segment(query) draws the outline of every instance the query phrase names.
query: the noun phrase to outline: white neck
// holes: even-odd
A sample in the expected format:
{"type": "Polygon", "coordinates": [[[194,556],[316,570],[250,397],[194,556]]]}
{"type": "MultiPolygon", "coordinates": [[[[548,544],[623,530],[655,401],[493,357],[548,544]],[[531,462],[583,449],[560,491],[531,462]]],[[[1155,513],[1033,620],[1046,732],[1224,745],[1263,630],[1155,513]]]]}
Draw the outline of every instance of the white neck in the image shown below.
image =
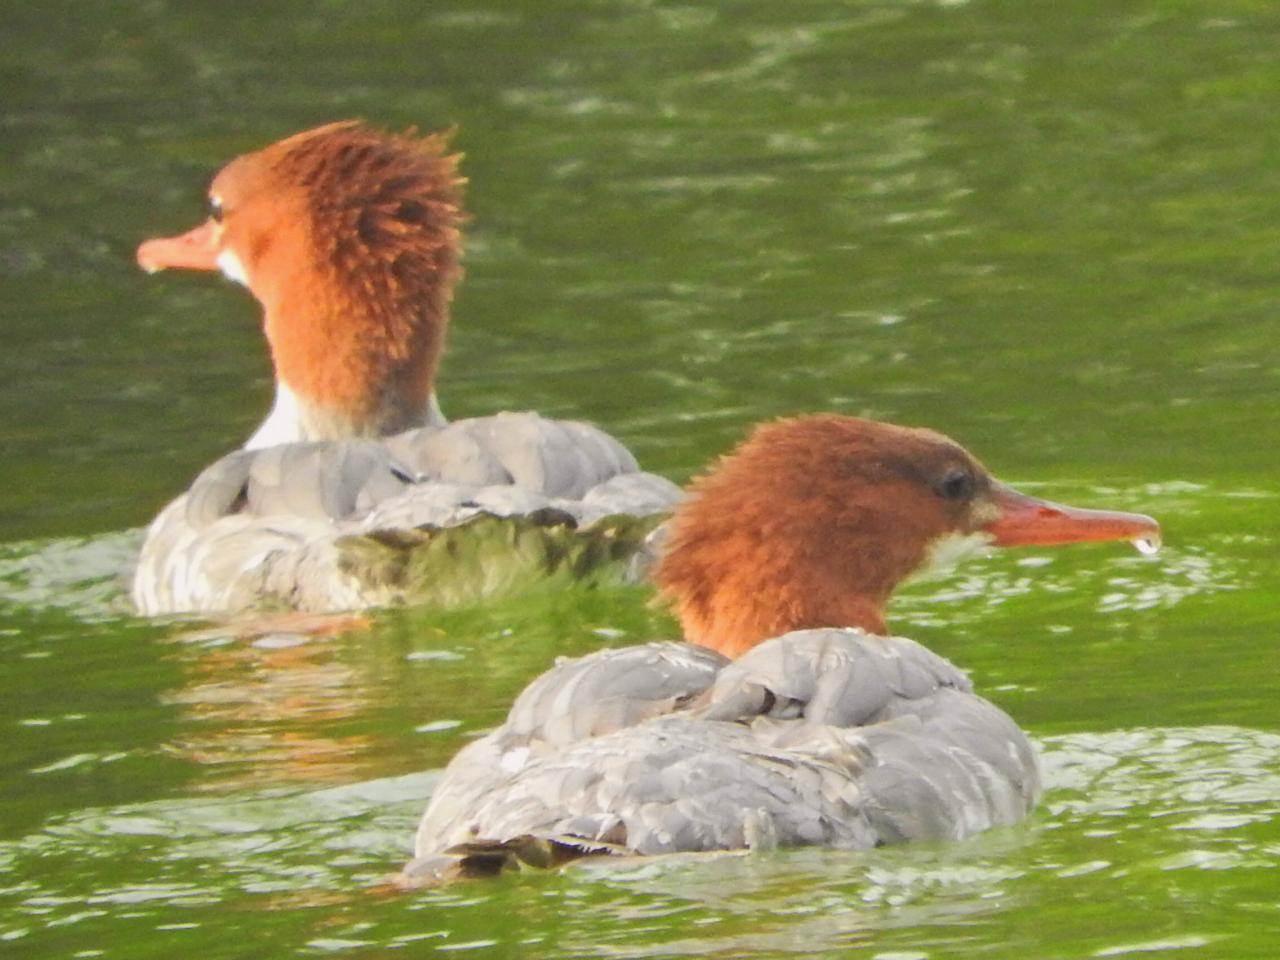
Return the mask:
{"type": "Polygon", "coordinates": [[[299,442],[307,439],[302,422],[300,405],[296,395],[282,382],[277,382],[276,397],[273,407],[269,415],[245,444],[243,449],[254,450],[281,444],[299,442]]]}
{"type": "Polygon", "coordinates": [[[448,425],[448,421],[445,417],[440,407],[437,395],[434,390],[430,393],[424,424],[428,426],[442,427],[448,425]]]}
{"type": "MultiPolygon", "coordinates": [[[[296,394],[282,382],[277,382],[275,402],[269,415],[244,445],[244,449],[253,450],[288,443],[303,442],[314,438],[309,436],[303,420],[301,404],[296,394]]],[[[422,426],[445,426],[447,422],[440,408],[437,397],[433,390],[430,396],[422,426]]]]}

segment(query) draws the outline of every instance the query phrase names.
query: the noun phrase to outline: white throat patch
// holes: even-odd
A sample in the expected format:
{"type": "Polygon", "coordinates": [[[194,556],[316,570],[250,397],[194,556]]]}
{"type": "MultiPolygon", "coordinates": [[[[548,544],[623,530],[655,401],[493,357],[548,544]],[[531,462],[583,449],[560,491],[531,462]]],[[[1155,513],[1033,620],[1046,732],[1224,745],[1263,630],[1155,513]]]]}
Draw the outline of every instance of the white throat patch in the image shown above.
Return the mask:
{"type": "Polygon", "coordinates": [[[245,444],[244,449],[248,450],[259,449],[280,444],[298,442],[305,440],[299,403],[296,395],[282,382],[277,382],[276,398],[270,414],[245,444]]]}
{"type": "Polygon", "coordinates": [[[939,537],[930,542],[926,549],[924,559],[920,566],[907,578],[907,582],[916,582],[947,573],[958,562],[983,551],[995,539],[988,533],[979,531],[966,534],[952,532],[939,537]]]}
{"type": "Polygon", "coordinates": [[[233,251],[228,248],[222,250],[217,256],[216,261],[220,270],[227,278],[244,286],[249,287],[248,277],[243,265],[233,251]]]}

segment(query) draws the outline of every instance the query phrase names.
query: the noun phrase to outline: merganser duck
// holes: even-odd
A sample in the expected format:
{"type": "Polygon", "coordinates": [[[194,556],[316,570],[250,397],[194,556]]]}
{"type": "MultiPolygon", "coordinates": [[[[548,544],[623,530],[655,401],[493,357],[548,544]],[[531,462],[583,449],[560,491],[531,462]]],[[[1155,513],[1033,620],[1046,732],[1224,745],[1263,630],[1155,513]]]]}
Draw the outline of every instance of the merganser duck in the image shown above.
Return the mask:
{"type": "Polygon", "coordinates": [[[680,493],[675,485],[640,468],[619,442],[590,425],[518,412],[446,423],[432,390],[460,261],[462,210],[458,155],[448,153],[449,133],[389,135],[356,122],[341,122],[300,133],[229,162],[211,181],[208,220],[185,234],[141,243],[136,258],[144,269],[218,270],[247,287],[261,304],[276,378],[275,407],[243,448],[210,466],[149,528],[134,579],[132,597],[141,613],[225,611],[272,603],[311,612],[360,608],[447,594],[465,596],[499,590],[509,581],[626,554],[617,522],[585,529],[605,517],[656,515],[667,511],[680,493]],[[491,535],[505,554],[524,558],[526,570],[501,571],[483,551],[432,534],[461,524],[482,525],[496,516],[523,518],[491,535]],[[474,558],[443,588],[432,577],[459,550],[474,558]]]}
{"type": "Polygon", "coordinates": [[[1012,719],[975,693],[963,671],[911,640],[888,635],[883,608],[896,585],[924,568],[973,548],[1125,539],[1151,551],[1159,545],[1159,525],[1144,515],[1072,508],[1025,496],[996,481],[971,454],[941,434],[836,415],[817,415],[765,424],[696,484],[677,510],[654,578],[682,624],[687,643],[650,643],[563,660],[523,690],[502,726],[461,750],[444,771],[420,823],[414,858],[400,877],[407,884],[489,873],[517,864],[548,866],[590,854],[650,854],[806,845],[859,849],[911,839],[955,839],[1026,816],[1041,789],[1036,752],[1012,719]]]}

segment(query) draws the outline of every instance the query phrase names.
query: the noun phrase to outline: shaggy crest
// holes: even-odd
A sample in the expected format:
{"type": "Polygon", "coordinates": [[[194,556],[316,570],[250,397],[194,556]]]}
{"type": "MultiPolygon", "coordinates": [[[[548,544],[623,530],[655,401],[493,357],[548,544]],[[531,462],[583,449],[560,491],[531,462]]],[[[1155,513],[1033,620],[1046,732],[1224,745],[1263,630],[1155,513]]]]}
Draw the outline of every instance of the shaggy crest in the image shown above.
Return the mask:
{"type": "Polygon", "coordinates": [[[396,432],[421,420],[443,347],[452,290],[459,276],[462,177],[458,176],[459,155],[447,153],[449,132],[426,136],[383,134],[357,122],[342,122],[298,134],[230,163],[215,180],[210,195],[223,204],[227,239],[241,254],[250,285],[266,309],[265,328],[280,379],[313,406],[313,430],[320,435],[372,435],[396,432]],[[238,225],[236,213],[252,210],[238,225]]]}

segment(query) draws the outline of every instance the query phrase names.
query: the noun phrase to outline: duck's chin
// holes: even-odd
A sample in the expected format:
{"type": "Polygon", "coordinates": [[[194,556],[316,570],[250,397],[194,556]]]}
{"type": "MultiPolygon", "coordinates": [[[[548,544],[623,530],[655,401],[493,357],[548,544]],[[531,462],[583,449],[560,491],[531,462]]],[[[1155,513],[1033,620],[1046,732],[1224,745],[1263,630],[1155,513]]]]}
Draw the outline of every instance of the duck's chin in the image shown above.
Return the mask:
{"type": "Polygon", "coordinates": [[[927,545],[922,562],[903,582],[913,583],[931,579],[947,574],[959,562],[973,556],[985,553],[992,543],[993,537],[988,533],[980,531],[967,533],[951,532],[936,538],[927,545]]]}
{"type": "Polygon", "coordinates": [[[218,253],[216,261],[219,270],[229,279],[246,287],[250,286],[248,276],[243,264],[233,251],[229,248],[225,248],[218,253]]]}

